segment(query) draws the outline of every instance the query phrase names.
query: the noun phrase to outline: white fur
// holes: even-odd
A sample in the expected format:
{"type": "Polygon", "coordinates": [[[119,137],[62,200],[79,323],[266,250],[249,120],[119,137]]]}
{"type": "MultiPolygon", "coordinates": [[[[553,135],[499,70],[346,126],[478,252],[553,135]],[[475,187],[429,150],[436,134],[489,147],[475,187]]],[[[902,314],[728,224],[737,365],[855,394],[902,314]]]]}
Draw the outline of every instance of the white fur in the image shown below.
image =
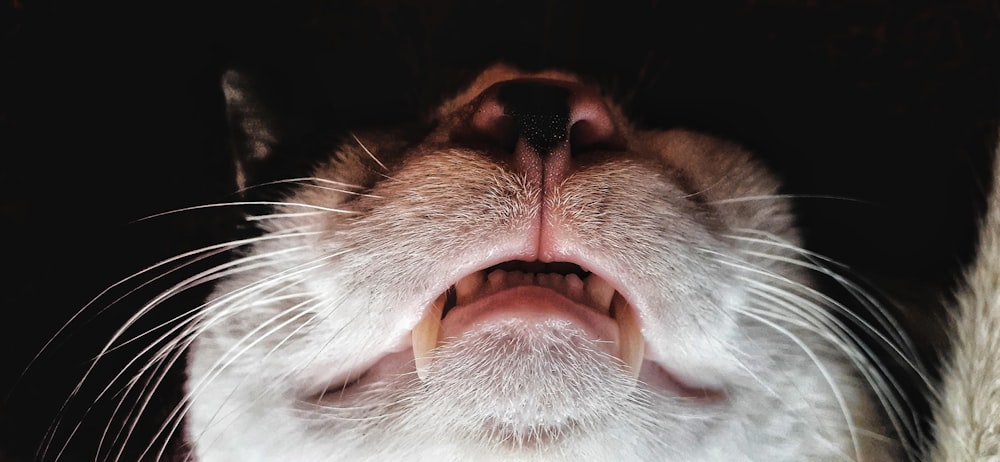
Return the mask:
{"type": "Polygon", "coordinates": [[[1000,157],[994,157],[993,184],[980,234],[977,256],[967,272],[964,286],[957,294],[955,319],[951,335],[953,346],[944,368],[939,400],[935,415],[936,445],[932,452],[932,460],[939,462],[1000,460],[1000,157]]]}

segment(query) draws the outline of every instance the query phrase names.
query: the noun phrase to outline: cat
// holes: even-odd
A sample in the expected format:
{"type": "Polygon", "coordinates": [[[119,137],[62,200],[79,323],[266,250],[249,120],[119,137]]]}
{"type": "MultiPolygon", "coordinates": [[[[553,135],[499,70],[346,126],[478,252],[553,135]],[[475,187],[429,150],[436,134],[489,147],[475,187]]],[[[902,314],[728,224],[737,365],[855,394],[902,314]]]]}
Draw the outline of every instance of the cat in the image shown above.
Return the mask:
{"type": "MultiPolygon", "coordinates": [[[[846,312],[812,287],[816,258],[801,247],[788,199],[778,194],[779,182],[741,146],[690,130],[638,130],[600,89],[565,71],[526,72],[501,64],[485,69],[467,88],[441,104],[417,137],[394,131],[356,131],[304,177],[279,181],[290,190],[278,204],[248,218],[261,230],[236,260],[215,269],[216,289],[184,326],[176,347],[189,347],[185,401],[173,417],[183,417],[190,458],[201,461],[438,460],[888,460],[901,454],[896,401],[864,347],[845,325],[846,312]]],[[[232,70],[223,79],[228,113],[238,135],[239,185],[249,191],[261,183],[253,169],[280,155],[280,133],[247,77],[232,70]]]]}
{"type": "MultiPolygon", "coordinates": [[[[154,442],[131,441],[133,421],[108,439],[108,446],[138,444],[140,460],[178,459],[204,461],[466,460],[531,461],[600,460],[658,461],[789,460],[955,460],[975,455],[996,455],[997,443],[988,426],[999,419],[990,384],[1000,383],[997,353],[984,326],[996,323],[999,263],[989,258],[1000,235],[997,185],[983,229],[981,255],[959,300],[954,356],[948,359],[935,413],[936,446],[929,447],[904,394],[872,341],[929,381],[892,320],[875,304],[862,316],[819,290],[818,278],[837,276],[823,258],[803,248],[789,196],[780,193],[780,179],[744,147],[723,138],[683,128],[640,129],[598,85],[565,70],[527,71],[503,63],[487,67],[416,126],[358,129],[327,149],[286,141],[289,129],[251,74],[233,69],[223,74],[222,85],[236,153],[236,183],[244,197],[235,204],[248,212],[243,237],[177,258],[228,252],[233,257],[178,284],[140,309],[130,324],[191,286],[215,285],[202,304],[189,308],[151,348],[153,359],[126,387],[146,396],[171,366],[186,361],[182,400],[157,421],[154,442]],[[160,440],[181,440],[176,448],[160,440]]],[[[140,398],[129,419],[148,418],[140,398]]],[[[123,342],[122,329],[105,351],[123,342]]],[[[113,447],[110,459],[129,460],[113,447]]]]}

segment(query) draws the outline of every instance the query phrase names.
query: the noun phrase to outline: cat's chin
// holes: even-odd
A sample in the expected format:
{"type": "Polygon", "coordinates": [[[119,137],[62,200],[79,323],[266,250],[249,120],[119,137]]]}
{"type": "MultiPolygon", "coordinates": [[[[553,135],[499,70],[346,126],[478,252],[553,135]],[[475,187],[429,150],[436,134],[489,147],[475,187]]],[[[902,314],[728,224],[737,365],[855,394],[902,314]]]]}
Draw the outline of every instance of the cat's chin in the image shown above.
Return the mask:
{"type": "Polygon", "coordinates": [[[688,435],[710,427],[712,418],[721,408],[718,402],[693,399],[649,387],[613,354],[609,354],[607,342],[593,339],[591,333],[573,323],[556,321],[535,323],[515,318],[470,329],[436,348],[423,378],[410,373],[394,373],[386,371],[405,362],[405,354],[395,354],[345,391],[328,390],[322,398],[311,401],[308,411],[328,418],[316,421],[315,432],[339,439],[354,434],[363,436],[353,442],[361,452],[394,453],[402,451],[412,460],[538,460],[576,460],[608,450],[651,422],[663,421],[665,415],[701,415],[669,438],[671,442],[689,444],[688,435]],[[375,416],[355,411],[379,409],[375,416]],[[440,453],[441,448],[457,451],[440,453]],[[378,449],[365,449],[369,443],[378,449]]]}
{"type": "Polygon", "coordinates": [[[618,413],[628,412],[635,382],[632,374],[614,355],[607,353],[607,343],[591,338],[590,334],[574,326],[556,322],[536,324],[519,320],[508,320],[470,332],[443,345],[435,351],[435,356],[412,396],[416,415],[434,416],[455,422],[454,434],[493,445],[508,442],[519,446],[547,443],[605,424],[618,413]]]}

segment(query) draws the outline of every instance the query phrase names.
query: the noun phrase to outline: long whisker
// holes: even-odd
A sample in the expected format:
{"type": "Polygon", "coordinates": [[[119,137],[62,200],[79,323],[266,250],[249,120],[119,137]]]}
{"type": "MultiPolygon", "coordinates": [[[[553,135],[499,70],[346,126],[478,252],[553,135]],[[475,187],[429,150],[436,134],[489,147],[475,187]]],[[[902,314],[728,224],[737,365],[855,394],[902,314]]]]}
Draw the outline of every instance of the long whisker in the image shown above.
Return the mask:
{"type": "MultiPolygon", "coordinates": [[[[280,292],[284,287],[280,285],[281,280],[273,281],[262,280],[246,285],[239,289],[206,304],[202,313],[213,306],[220,306],[229,304],[228,300],[235,300],[253,295],[258,302],[276,301],[285,298],[300,297],[295,294],[286,294],[279,297],[271,297],[262,301],[259,297],[264,290],[276,286],[280,292]]],[[[208,326],[199,318],[196,323],[191,323],[190,327],[186,327],[183,333],[176,336],[177,340],[166,343],[154,357],[153,361],[158,361],[171,351],[175,350],[174,357],[188,348],[193,340],[208,326]]],[[[150,441],[150,445],[144,449],[143,456],[150,451],[154,442],[160,437],[166,436],[164,443],[168,442],[179,424],[182,411],[188,405],[183,403],[174,409],[157,432],[155,437],[150,441]],[[167,425],[171,427],[168,433],[164,434],[164,430],[167,425]]],[[[157,458],[161,457],[164,446],[157,458]]],[[[220,315],[215,319],[221,319],[220,315]]],[[[139,374],[145,374],[142,370],[139,374]]]]}
{"type": "Polygon", "coordinates": [[[796,335],[780,325],[767,319],[762,313],[756,313],[750,310],[744,310],[740,312],[750,318],[773,329],[795,343],[814,364],[830,388],[845,420],[853,445],[856,459],[860,460],[861,450],[858,432],[846,399],[831,374],[816,353],[796,335]]]}
{"type": "Polygon", "coordinates": [[[324,215],[328,212],[296,212],[298,213],[289,212],[285,213],[273,213],[255,215],[246,217],[245,220],[249,222],[262,222],[270,220],[278,220],[292,218],[312,217],[324,215]]]}
{"type": "MultiPolygon", "coordinates": [[[[188,391],[188,398],[175,408],[157,431],[157,435],[164,436],[167,441],[176,431],[182,416],[186,413],[194,397],[235,361],[252,348],[272,335],[305,316],[311,315],[315,318],[315,313],[301,309],[313,301],[307,300],[289,307],[277,313],[247,333],[240,339],[209,368],[211,373],[188,391]],[[295,315],[276,325],[270,326],[288,313],[299,311],[295,315]]],[[[141,456],[144,457],[152,448],[151,444],[145,448],[141,456]]],[[[185,346],[189,345],[197,335],[193,333],[185,346]]],[[[157,453],[157,461],[162,454],[163,448],[157,453]]],[[[307,321],[302,325],[310,323],[311,318],[307,321]]]]}
{"type": "MultiPolygon", "coordinates": [[[[280,291],[287,288],[283,281],[314,270],[318,265],[302,265],[302,267],[272,274],[267,278],[260,280],[208,302],[182,316],[198,313],[198,317],[191,316],[187,319],[198,322],[184,322],[162,335],[138,357],[144,356],[153,346],[161,344],[165,345],[153,356],[150,363],[163,361],[169,355],[169,362],[176,361],[176,357],[189,346],[191,341],[198,336],[198,332],[203,330],[226,317],[230,310],[226,310],[206,319],[205,315],[212,307],[229,306],[246,306],[237,300],[253,295],[257,302],[261,302],[260,296],[263,291],[275,286],[280,291]],[[177,329],[184,329],[181,333],[177,334],[177,329]]],[[[230,276],[236,272],[243,272],[253,269],[245,265],[225,272],[218,272],[204,279],[216,279],[230,276]]],[[[133,424],[142,413],[153,390],[141,391],[147,398],[136,411],[131,412],[133,424]]],[[[134,385],[136,379],[151,372],[148,365],[139,370],[130,382],[129,389],[134,385]]],[[[280,252],[273,252],[263,256],[270,257],[293,249],[284,249],[280,252]]],[[[166,369],[155,382],[153,388],[158,386],[166,372],[166,369]]],[[[237,262],[240,266],[251,259],[245,258],[237,262]]],[[[150,446],[145,449],[143,456],[152,448],[150,446]]],[[[317,259],[319,266],[324,263],[318,261],[330,257],[317,259]]],[[[278,300],[272,297],[263,301],[278,300]]],[[[265,324],[257,329],[265,328],[265,324]]],[[[268,337],[269,333],[260,339],[268,337]]],[[[156,441],[155,437],[150,444],[156,441]]]]}
{"type": "MultiPolygon", "coordinates": [[[[78,395],[82,387],[97,366],[99,360],[121,344],[116,346],[119,339],[141,318],[154,308],[177,293],[208,282],[233,274],[232,270],[227,272],[220,269],[231,268],[252,259],[259,259],[263,256],[253,256],[238,260],[214,267],[184,280],[147,303],[118,329],[88,368],[63,405],[63,410],[74,397],[78,395]]],[[[180,327],[175,327],[162,335],[150,345],[146,347],[133,359],[128,362],[119,373],[115,375],[101,391],[92,402],[98,402],[128,370],[157,344],[169,338],[180,327]]],[[[190,310],[174,319],[178,320],[190,317],[199,311],[201,307],[190,310]]],[[[61,419],[57,419],[49,433],[54,435],[60,424],[61,419]]],[[[70,437],[60,450],[60,455],[65,449],[65,445],[69,443],[70,437]]],[[[48,442],[43,453],[43,458],[48,446],[48,442]]],[[[84,414],[90,413],[91,406],[84,414]]],[[[288,250],[282,249],[281,254],[288,250]]],[[[81,425],[82,421],[76,424],[81,425]]],[[[147,335],[144,333],[139,336],[147,335]]]]}
{"type": "Polygon", "coordinates": [[[352,137],[355,141],[370,158],[374,161],[385,171],[389,170],[374,154],[354,133],[350,133],[352,137]]]}
{"type": "Polygon", "coordinates": [[[712,205],[721,205],[757,201],[764,201],[810,199],[816,199],[831,200],[847,202],[852,202],[869,205],[878,205],[871,201],[845,196],[824,195],[814,194],[770,194],[768,195],[745,196],[725,198],[707,202],[712,205]]]}
{"type": "MultiPolygon", "coordinates": [[[[50,338],[28,366],[29,368],[53,342],[61,336],[81,315],[89,310],[95,303],[113,290],[141,276],[176,262],[186,259],[190,260],[165,272],[158,274],[109,303],[98,311],[98,315],[133,293],[185,267],[215,255],[228,251],[256,242],[278,238],[282,236],[267,236],[222,243],[187,252],[160,262],[121,280],[104,290],[92,299],[65,322],[55,334],[50,338]]],[[[96,361],[90,366],[64,403],[60,409],[59,414],[63,414],[70,402],[79,392],[83,384],[96,365],[96,361]]],[[[59,426],[60,419],[55,419],[45,438],[46,442],[40,449],[39,457],[44,458],[59,426]]],[[[134,316],[129,325],[138,317],[134,316]]],[[[124,331],[125,327],[119,331],[124,331]]]]}
{"type": "Polygon", "coordinates": [[[136,220],[138,222],[175,214],[197,210],[215,208],[235,206],[237,207],[246,206],[269,206],[292,207],[300,207],[319,211],[344,214],[356,214],[360,212],[350,210],[324,207],[313,204],[290,202],[268,201],[234,201],[199,205],[181,208],[155,214],[144,217],[136,220]]]}
{"type": "MultiPolygon", "coordinates": [[[[750,268],[746,266],[739,267],[770,278],[776,279],[783,283],[793,285],[811,296],[821,300],[825,307],[834,309],[839,313],[846,315],[855,323],[877,338],[920,376],[926,385],[930,386],[930,381],[920,364],[916,362],[916,355],[912,349],[912,345],[904,335],[889,315],[875,305],[871,309],[875,313],[883,315],[876,319],[881,324],[879,329],[856,313],[831,297],[813,288],[803,285],[792,280],[758,268],[750,268]]],[[[845,284],[851,284],[824,267],[781,256],[751,251],[743,251],[744,254],[775,260],[813,270],[826,274],[845,284]]]]}
{"type": "MultiPolygon", "coordinates": [[[[186,290],[224,277],[253,269],[259,266],[240,266],[252,261],[263,261],[279,255],[295,252],[305,247],[286,247],[279,250],[241,258],[225,263],[216,266],[190,277],[161,293],[148,302],[134,315],[123,324],[108,344],[109,348],[121,338],[121,334],[131,327],[141,318],[152,309],[164,301],[186,290]],[[223,271],[235,267],[236,271],[223,271]]],[[[294,232],[292,233],[277,233],[244,240],[242,245],[258,243],[273,240],[287,239],[293,237],[301,237],[316,234],[315,232],[294,232]]],[[[101,351],[103,355],[112,350],[101,351]]],[[[100,353],[96,359],[100,359],[100,353]]]]}
{"type": "MultiPolygon", "coordinates": [[[[81,316],[86,312],[98,301],[117,288],[126,284],[133,280],[171,264],[183,260],[196,257],[197,258],[157,275],[144,282],[134,289],[110,302],[107,306],[113,305],[138,290],[149,285],[158,280],[183,268],[206,258],[247,245],[266,240],[279,239],[285,237],[282,235],[270,235],[225,242],[204,247],[177,255],[164,260],[137,272],[116,282],[100,292],[90,300],[79,310],[70,317],[51,337],[29,363],[25,370],[30,368],[47,349],[51,347],[52,343],[58,338],[81,316]]],[[[101,309],[98,314],[104,311],[107,307],[101,309]]]]}
{"type": "MultiPolygon", "coordinates": [[[[267,359],[291,338],[299,333],[304,328],[308,326],[313,325],[315,320],[320,319],[320,314],[325,313],[328,315],[336,311],[336,306],[349,297],[349,294],[344,294],[337,300],[326,302],[331,307],[324,309],[314,309],[312,313],[312,317],[288,334],[259,359],[263,361],[267,359]]],[[[208,385],[224,369],[229,366],[229,363],[219,366],[219,364],[226,355],[224,355],[209,369],[214,371],[201,381],[189,395],[188,403],[193,402],[196,395],[203,387],[208,385]]],[[[317,350],[310,360],[304,362],[297,368],[291,369],[283,375],[290,378],[303,369],[321,354],[325,347],[323,346],[315,349],[317,350]]],[[[248,336],[235,343],[233,349],[251,337],[248,336]]],[[[253,341],[254,344],[275,332],[273,331],[253,341]]],[[[335,338],[337,337],[336,332],[328,337],[327,345],[335,338]]],[[[239,356],[239,354],[235,354],[233,360],[239,356]]],[[[219,417],[217,415],[212,417],[213,420],[219,417]]],[[[356,318],[359,313],[355,313],[356,318]]]]}
{"type": "Polygon", "coordinates": [[[911,441],[918,441],[917,437],[907,437],[919,434],[918,416],[911,414],[912,422],[904,419],[908,409],[912,409],[912,404],[903,392],[900,385],[883,365],[876,360],[877,356],[849,329],[833,316],[815,314],[824,312],[822,308],[786,292],[764,285],[751,288],[751,292],[757,297],[768,302],[755,311],[759,314],[765,314],[806,329],[825,339],[845,354],[872,387],[878,400],[886,411],[891,423],[900,435],[912,455],[911,441]],[[787,311],[777,312],[771,307],[782,307],[787,311]],[[788,313],[797,315],[796,319],[787,318],[788,313]]]}
{"type": "MultiPolygon", "coordinates": [[[[164,277],[196,262],[220,253],[233,250],[244,246],[273,240],[304,236],[308,234],[297,230],[288,231],[222,243],[187,252],[160,262],[120,281],[103,291],[74,315],[46,345],[48,346],[83,313],[112,290],[132,280],[173,263],[187,259],[183,264],[158,274],[114,300],[99,313],[138,290],[164,277]]],[[[164,292],[149,302],[121,326],[87,369],[62,406],[60,414],[64,413],[68,405],[80,391],[100,359],[125,344],[118,342],[124,333],[156,306],[173,295],[232,273],[223,269],[245,264],[252,258],[244,258],[232,262],[217,266],[185,280],[164,292]]],[[[44,458],[60,425],[61,418],[57,418],[50,427],[45,439],[46,443],[40,447],[40,457],[44,458]]],[[[74,429],[61,447],[57,458],[61,456],[76,430],[74,429]]],[[[198,310],[192,310],[163,325],[171,324],[193,314],[198,310]]],[[[253,259],[265,258],[274,254],[288,252],[288,247],[280,251],[253,257],[253,259]]],[[[173,329],[152,344],[162,343],[166,337],[177,330],[173,329]]],[[[117,377],[99,394],[102,396],[107,393],[111,385],[118,381],[117,377]]],[[[152,333],[158,328],[154,328],[139,337],[152,333]]],[[[123,371],[129,369],[135,361],[131,361],[123,371]]],[[[137,337],[126,341],[128,343],[137,339],[137,337]]],[[[91,413],[88,407],[84,415],[91,413]]],[[[150,350],[147,346],[143,354],[150,350]]]]}
{"type": "Polygon", "coordinates": [[[246,192],[250,190],[276,185],[287,184],[291,184],[304,187],[317,188],[357,196],[379,198],[379,196],[359,192],[356,190],[363,190],[365,187],[348,183],[317,177],[298,177],[271,181],[253,185],[242,189],[238,192],[246,192]],[[329,186],[322,186],[319,184],[324,184],[329,186]]]}
{"type": "MultiPolygon", "coordinates": [[[[782,240],[768,233],[756,232],[758,234],[764,236],[764,240],[738,236],[731,236],[735,239],[740,239],[760,244],[769,245],[792,251],[803,256],[810,261],[812,265],[806,265],[800,261],[790,261],[788,262],[814,270],[829,277],[842,286],[874,316],[887,335],[891,335],[898,346],[907,352],[903,359],[918,358],[917,350],[909,337],[903,334],[904,330],[892,315],[867,291],[837,272],[827,266],[831,264],[841,267],[845,266],[816,253],[807,251],[782,240]]],[[[927,375],[920,364],[909,364],[923,375],[927,375]]],[[[768,254],[760,254],[766,257],[768,254]]]]}
{"type": "MultiPolygon", "coordinates": [[[[877,360],[878,355],[861,339],[839,319],[831,315],[831,309],[845,315],[854,323],[860,326],[906,362],[925,383],[929,381],[922,368],[903,352],[895,341],[835,300],[813,288],[783,276],[735,259],[719,252],[703,249],[702,251],[712,254],[720,264],[732,266],[751,275],[762,276],[775,284],[766,283],[749,277],[741,277],[750,294],[770,302],[767,306],[781,307],[786,311],[775,314],[793,314],[807,324],[803,326],[829,340],[847,355],[872,386],[878,398],[886,410],[892,424],[907,443],[919,441],[921,432],[917,415],[911,414],[912,421],[903,418],[912,407],[901,386],[881,362],[877,360]],[[788,287],[792,292],[780,287],[788,287]]],[[[777,255],[760,254],[755,257],[766,257],[787,263],[798,265],[819,271],[823,267],[777,255]]],[[[915,454],[913,447],[907,444],[908,454],[915,454]]]]}
{"type": "MultiPolygon", "coordinates": [[[[171,418],[176,420],[169,433],[175,432],[181,415],[186,414],[188,408],[203,388],[222,372],[234,360],[243,353],[231,353],[240,346],[256,336],[256,339],[245,347],[243,351],[264,340],[291,322],[299,318],[310,311],[302,309],[308,305],[304,302],[293,308],[303,310],[300,314],[271,331],[259,336],[254,335],[258,329],[236,342],[231,350],[220,358],[218,362],[210,368],[206,378],[188,392],[188,397],[185,404],[175,409],[171,418]],[[225,363],[220,363],[228,356],[233,356],[225,363]]],[[[262,280],[245,286],[246,293],[234,294],[226,300],[217,300],[213,303],[217,306],[225,306],[240,307],[235,310],[225,310],[204,320],[196,327],[199,332],[203,331],[222,321],[231,314],[235,314],[249,306],[239,301],[237,297],[242,298],[251,294],[256,294],[275,285],[281,291],[280,280],[262,280]]],[[[310,262],[297,266],[290,271],[284,272],[284,278],[293,277],[322,268],[323,262],[347,252],[346,250],[338,253],[325,255],[310,262]]],[[[265,359],[304,327],[312,324],[319,314],[314,314],[273,347],[261,360],[265,359]]],[[[283,314],[294,310],[290,309],[275,315],[273,319],[278,319],[283,314]]],[[[267,302],[277,300],[275,297],[262,301],[267,302]]],[[[198,333],[192,332],[190,337],[196,337],[198,333]]],[[[258,328],[265,327],[268,322],[258,328]]],[[[262,303],[261,299],[256,302],[262,303]]]]}
{"type": "MultiPolygon", "coordinates": [[[[121,398],[115,408],[112,416],[117,415],[122,405],[134,389],[134,385],[140,377],[147,377],[139,391],[138,400],[131,405],[126,418],[126,424],[120,428],[111,442],[111,446],[119,448],[111,460],[117,461],[121,460],[129,438],[134,432],[142,415],[153,398],[155,392],[169,373],[181,359],[184,353],[184,348],[174,348],[166,349],[171,346],[175,346],[180,342],[172,341],[164,349],[168,351],[166,358],[158,353],[149,363],[157,365],[153,368],[144,367],[142,371],[133,377],[128,386],[121,394],[121,398]]],[[[110,428],[110,422],[102,434],[100,444],[103,445],[110,428]]],[[[139,460],[144,459],[145,454],[141,454],[139,460]]],[[[99,445],[98,454],[101,452],[99,445]]],[[[160,460],[159,456],[154,460],[160,460]]],[[[153,438],[154,442],[158,435],[153,438]]]]}

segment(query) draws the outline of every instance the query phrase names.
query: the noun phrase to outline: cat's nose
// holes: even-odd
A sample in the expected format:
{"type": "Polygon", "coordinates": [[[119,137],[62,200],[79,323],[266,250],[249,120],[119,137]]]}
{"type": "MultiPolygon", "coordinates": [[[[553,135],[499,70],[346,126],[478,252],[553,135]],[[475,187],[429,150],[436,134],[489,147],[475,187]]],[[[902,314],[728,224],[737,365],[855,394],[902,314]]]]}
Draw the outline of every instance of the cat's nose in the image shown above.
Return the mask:
{"type": "Polygon", "coordinates": [[[554,181],[564,177],[575,159],[588,152],[621,149],[623,142],[611,112],[597,89],[574,82],[532,78],[524,78],[497,83],[485,90],[476,101],[469,128],[476,137],[513,156],[514,164],[520,170],[543,173],[545,181],[554,181]]]}

